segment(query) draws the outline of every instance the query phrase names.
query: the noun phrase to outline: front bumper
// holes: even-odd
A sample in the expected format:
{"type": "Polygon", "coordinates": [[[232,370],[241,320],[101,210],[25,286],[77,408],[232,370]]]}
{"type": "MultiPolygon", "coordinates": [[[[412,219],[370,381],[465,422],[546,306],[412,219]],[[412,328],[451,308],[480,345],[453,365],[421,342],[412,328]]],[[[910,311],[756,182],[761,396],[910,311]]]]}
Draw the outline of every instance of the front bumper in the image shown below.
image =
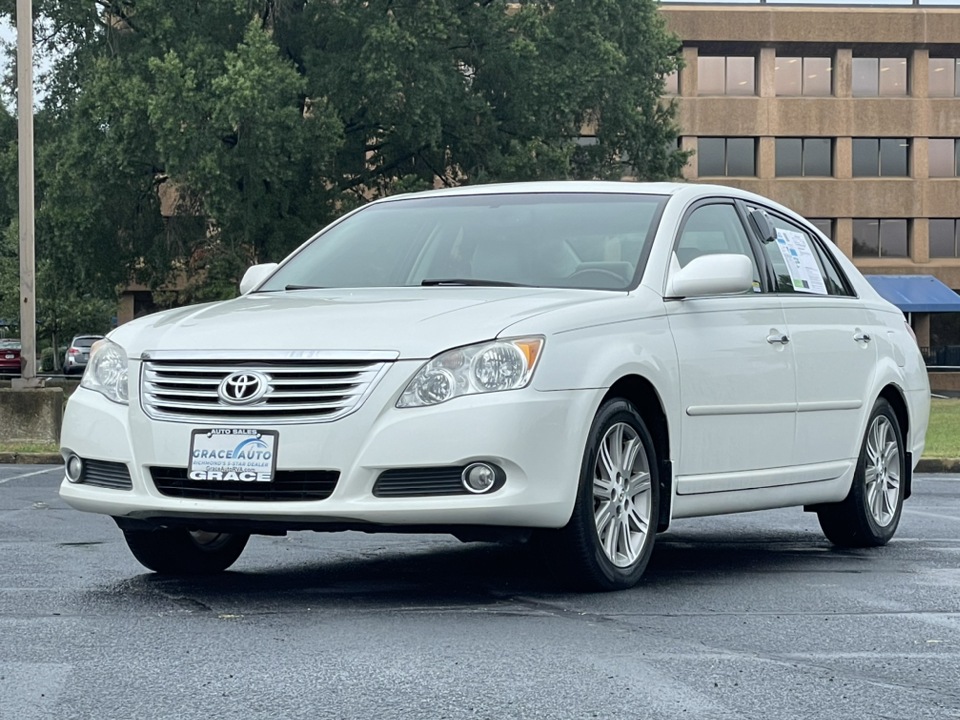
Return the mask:
{"type": "Polygon", "coordinates": [[[131,472],[132,490],[118,490],[62,481],[60,496],[76,509],[132,519],[164,518],[253,521],[282,525],[365,524],[396,526],[486,525],[528,527],[562,527],[568,521],[574,505],[583,450],[591,421],[602,396],[602,390],[541,392],[531,389],[462,397],[433,407],[396,409],[396,399],[422,363],[400,361],[392,366],[357,411],[336,421],[260,427],[279,431],[277,470],[337,470],[341,476],[331,496],[324,500],[271,502],[184,499],[162,495],[152,483],[150,466],[186,467],[192,430],[199,427],[231,427],[230,421],[193,423],[158,421],[147,418],[139,406],[136,373],[131,372],[131,405],[121,407],[95,392],[81,388],[70,398],[65,415],[61,444],[63,454],[75,453],[82,458],[125,463],[131,472]],[[387,469],[465,465],[478,460],[494,461],[507,472],[504,487],[487,495],[390,498],[376,497],[371,493],[378,474],[387,469]]]}

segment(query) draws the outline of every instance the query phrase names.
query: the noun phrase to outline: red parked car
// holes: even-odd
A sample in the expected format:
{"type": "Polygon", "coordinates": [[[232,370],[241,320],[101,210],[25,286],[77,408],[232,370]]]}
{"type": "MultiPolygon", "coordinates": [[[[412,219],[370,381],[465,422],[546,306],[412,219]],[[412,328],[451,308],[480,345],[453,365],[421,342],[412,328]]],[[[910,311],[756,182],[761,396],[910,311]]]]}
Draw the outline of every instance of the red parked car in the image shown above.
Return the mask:
{"type": "Polygon", "coordinates": [[[21,343],[19,339],[6,339],[0,338],[0,373],[10,373],[18,375],[21,373],[21,343]]]}

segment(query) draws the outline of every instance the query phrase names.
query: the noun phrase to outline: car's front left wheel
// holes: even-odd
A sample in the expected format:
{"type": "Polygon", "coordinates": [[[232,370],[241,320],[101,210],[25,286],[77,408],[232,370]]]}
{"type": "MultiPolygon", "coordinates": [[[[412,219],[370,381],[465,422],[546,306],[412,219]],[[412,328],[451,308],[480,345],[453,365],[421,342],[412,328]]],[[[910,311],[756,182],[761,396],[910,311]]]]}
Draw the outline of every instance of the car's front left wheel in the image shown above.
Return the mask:
{"type": "Polygon", "coordinates": [[[556,566],[581,589],[616,590],[630,588],[640,580],[651,555],[658,523],[659,491],[655,445],[643,419],[631,403],[623,399],[612,399],[602,405],[593,422],[583,457],[577,500],[570,523],[557,534],[559,541],[552,550],[556,566]]]}
{"type": "Polygon", "coordinates": [[[193,531],[182,528],[163,528],[152,530],[123,530],[125,539],[130,550],[139,562],[149,569],[162,574],[183,575],[202,575],[219,573],[231,566],[241,555],[249,538],[249,534],[229,533],[216,533],[199,530],[193,531]]]}

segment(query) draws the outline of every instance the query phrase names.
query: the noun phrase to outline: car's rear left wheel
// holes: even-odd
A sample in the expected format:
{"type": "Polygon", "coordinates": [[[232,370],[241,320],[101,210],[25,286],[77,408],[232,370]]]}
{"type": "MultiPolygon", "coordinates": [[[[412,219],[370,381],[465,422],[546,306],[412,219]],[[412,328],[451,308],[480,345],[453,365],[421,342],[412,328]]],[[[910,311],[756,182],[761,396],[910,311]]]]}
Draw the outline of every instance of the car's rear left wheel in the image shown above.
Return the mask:
{"type": "Polygon", "coordinates": [[[902,434],[896,414],[887,400],[880,398],[876,402],[868,423],[850,492],[843,502],[820,506],[817,512],[820,525],[827,538],[836,545],[846,547],[873,547],[885,545],[893,536],[898,526],[902,510],[903,496],[903,480],[906,476],[906,456],[902,434]]]}
{"type": "Polygon", "coordinates": [[[231,533],[216,533],[199,530],[192,531],[184,528],[163,528],[154,530],[123,530],[125,539],[130,550],[139,562],[149,569],[162,574],[183,575],[201,575],[219,573],[231,566],[241,555],[249,538],[249,534],[231,533]]]}
{"type": "Polygon", "coordinates": [[[640,580],[651,555],[658,522],[659,492],[655,446],[643,419],[631,403],[623,399],[612,399],[602,405],[593,422],[583,458],[577,500],[570,523],[557,534],[558,541],[552,550],[554,563],[567,578],[582,589],[615,590],[632,587],[640,580]]]}

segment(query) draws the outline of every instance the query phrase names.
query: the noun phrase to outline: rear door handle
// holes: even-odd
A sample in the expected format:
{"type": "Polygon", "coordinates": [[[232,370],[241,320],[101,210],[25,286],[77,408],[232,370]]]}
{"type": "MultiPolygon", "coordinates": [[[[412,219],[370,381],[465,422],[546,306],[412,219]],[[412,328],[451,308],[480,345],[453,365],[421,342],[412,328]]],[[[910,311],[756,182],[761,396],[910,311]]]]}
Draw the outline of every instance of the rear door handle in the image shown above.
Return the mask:
{"type": "Polygon", "coordinates": [[[858,332],[858,333],[854,335],[854,341],[860,342],[869,343],[872,339],[870,335],[862,332],[858,332]]]}
{"type": "Polygon", "coordinates": [[[779,344],[784,345],[790,342],[788,335],[778,333],[774,333],[767,336],[767,342],[771,344],[779,344]]]}

